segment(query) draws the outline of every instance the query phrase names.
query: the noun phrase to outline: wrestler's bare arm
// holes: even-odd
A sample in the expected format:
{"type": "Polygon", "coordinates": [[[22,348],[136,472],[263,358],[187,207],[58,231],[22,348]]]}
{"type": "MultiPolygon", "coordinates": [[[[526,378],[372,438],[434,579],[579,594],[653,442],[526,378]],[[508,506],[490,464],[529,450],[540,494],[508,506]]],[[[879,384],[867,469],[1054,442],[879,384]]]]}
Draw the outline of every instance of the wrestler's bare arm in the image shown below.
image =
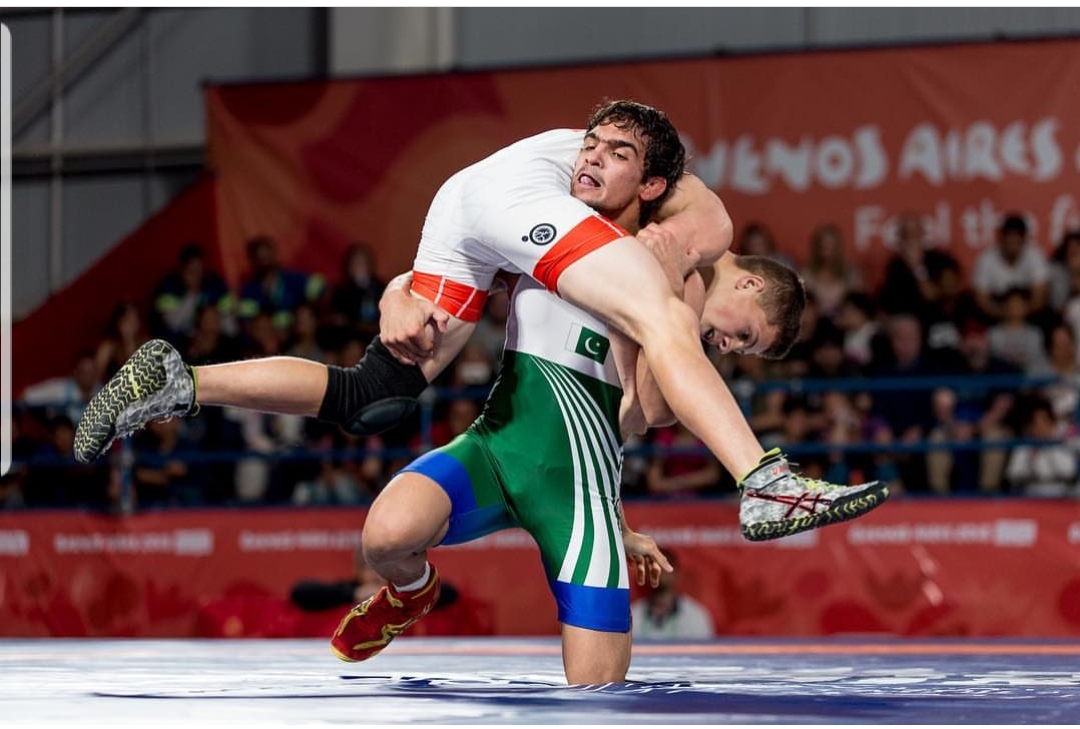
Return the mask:
{"type": "Polygon", "coordinates": [[[471,336],[476,326],[475,322],[467,322],[451,315],[442,308],[411,292],[412,273],[408,272],[395,277],[388,285],[380,301],[380,339],[397,359],[407,364],[418,364],[430,383],[458,354],[471,336]]]}
{"type": "Polygon", "coordinates": [[[628,524],[620,501],[618,505],[618,514],[622,528],[625,552],[631,567],[632,574],[636,576],[637,584],[643,586],[648,583],[654,588],[659,586],[661,572],[672,573],[674,569],[667,557],[660,549],[653,537],[633,531],[628,524]]]}
{"type": "Polygon", "coordinates": [[[694,310],[672,292],[665,274],[655,258],[634,238],[626,237],[598,249],[571,264],[562,274],[558,284],[559,293],[564,299],[601,317],[639,343],[658,384],[679,420],[698,436],[737,480],[757,467],[764,452],[734,397],[703,350],[700,339],[700,320],[694,310]]]}
{"type": "MultiPolygon", "coordinates": [[[[688,176],[677,191],[674,205],[665,205],[660,211],[659,216],[668,216],[658,223],[654,222],[639,231],[636,237],[654,255],[664,271],[675,294],[692,307],[699,319],[704,306],[705,294],[704,283],[699,273],[692,269],[698,259],[680,236],[709,235],[710,231],[701,229],[712,225],[711,233],[719,237],[725,250],[729,244],[730,221],[717,196],[695,177],[688,176]]],[[[624,436],[644,433],[649,427],[658,427],[674,423],[674,415],[643,358],[638,356],[640,349],[634,341],[616,330],[610,329],[613,352],[624,392],[620,410],[620,426],[624,436]]]]}
{"type": "MultiPolygon", "coordinates": [[[[733,238],[733,223],[721,199],[699,178],[691,174],[685,174],[672,192],[653,216],[653,222],[662,223],[664,228],[687,250],[695,250],[702,253],[700,264],[706,265],[714,262],[730,249],[733,238]]],[[[699,262],[686,265],[682,272],[685,277],[699,262]]]]}

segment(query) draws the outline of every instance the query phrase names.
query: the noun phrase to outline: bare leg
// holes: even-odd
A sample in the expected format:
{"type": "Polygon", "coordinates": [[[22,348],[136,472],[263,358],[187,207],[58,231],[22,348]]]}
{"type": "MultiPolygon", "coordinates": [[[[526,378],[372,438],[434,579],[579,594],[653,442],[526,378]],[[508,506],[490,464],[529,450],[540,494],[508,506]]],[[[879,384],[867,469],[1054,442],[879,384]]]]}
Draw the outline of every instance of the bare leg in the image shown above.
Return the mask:
{"type": "Polygon", "coordinates": [[[317,417],[326,391],[328,378],[326,365],[305,359],[292,357],[269,357],[200,367],[196,368],[198,404],[205,406],[229,406],[272,413],[317,417]]]}
{"type": "Polygon", "coordinates": [[[568,685],[624,682],[630,663],[632,638],[630,633],[620,633],[591,630],[563,624],[562,629],[562,648],[564,668],[568,685]]]}
{"type": "Polygon", "coordinates": [[[447,533],[452,503],[444,490],[432,479],[413,472],[407,472],[397,476],[384,488],[370,508],[363,530],[362,541],[364,558],[377,573],[392,583],[402,586],[417,580],[424,574],[427,549],[439,543],[447,533]]]}
{"type": "Polygon", "coordinates": [[[362,534],[363,557],[374,570],[391,584],[351,610],[343,619],[331,641],[332,650],[345,661],[362,661],[376,655],[395,637],[425,615],[437,602],[439,592],[437,571],[433,568],[426,578],[426,550],[437,544],[447,533],[451,508],[450,498],[434,480],[413,472],[397,475],[380,494],[369,511],[362,534]]]}

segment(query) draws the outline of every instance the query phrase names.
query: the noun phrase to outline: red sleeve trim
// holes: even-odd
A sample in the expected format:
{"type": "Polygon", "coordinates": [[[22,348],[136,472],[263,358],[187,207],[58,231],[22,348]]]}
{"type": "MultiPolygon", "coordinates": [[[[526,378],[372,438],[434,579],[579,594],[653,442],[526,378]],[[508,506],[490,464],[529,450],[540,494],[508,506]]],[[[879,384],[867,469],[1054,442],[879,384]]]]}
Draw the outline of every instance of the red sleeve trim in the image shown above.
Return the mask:
{"type": "Polygon", "coordinates": [[[451,280],[439,275],[413,271],[412,290],[445,310],[452,315],[467,322],[475,322],[480,319],[486,303],[488,292],[451,280]]]}
{"type": "Polygon", "coordinates": [[[559,278],[566,268],[591,252],[617,239],[626,237],[630,234],[614,223],[598,215],[585,219],[558,240],[537,263],[532,275],[549,290],[556,293],[559,278]]]}

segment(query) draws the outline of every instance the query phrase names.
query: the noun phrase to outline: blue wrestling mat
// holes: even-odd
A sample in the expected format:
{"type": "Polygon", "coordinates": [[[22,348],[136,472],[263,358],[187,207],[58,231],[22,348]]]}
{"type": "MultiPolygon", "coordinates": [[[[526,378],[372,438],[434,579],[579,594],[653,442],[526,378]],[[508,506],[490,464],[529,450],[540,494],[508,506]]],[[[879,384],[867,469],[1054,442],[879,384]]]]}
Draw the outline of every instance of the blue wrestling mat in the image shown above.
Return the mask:
{"type": "Polygon", "coordinates": [[[557,640],[453,639],[401,639],[369,662],[354,665],[337,660],[322,640],[0,640],[0,712],[4,726],[49,724],[212,725],[244,723],[281,725],[364,724],[819,724],[1068,724],[1080,722],[1080,642],[837,640],[803,641],[740,640],[681,644],[637,644],[627,684],[565,686],[557,640]]]}

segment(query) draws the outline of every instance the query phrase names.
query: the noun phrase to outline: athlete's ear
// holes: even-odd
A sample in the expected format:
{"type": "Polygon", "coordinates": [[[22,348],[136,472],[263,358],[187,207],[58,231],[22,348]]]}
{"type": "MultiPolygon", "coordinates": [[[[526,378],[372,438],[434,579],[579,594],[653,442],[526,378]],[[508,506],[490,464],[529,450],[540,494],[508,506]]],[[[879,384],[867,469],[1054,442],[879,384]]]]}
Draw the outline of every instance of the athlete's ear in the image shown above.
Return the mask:
{"type": "Polygon", "coordinates": [[[643,202],[649,202],[656,199],[663,194],[667,187],[667,182],[665,178],[658,176],[647,178],[642,186],[639,196],[643,202]]]}
{"type": "Polygon", "coordinates": [[[735,284],[735,288],[740,290],[745,289],[762,290],[765,286],[765,279],[761,276],[750,273],[742,273],[737,277],[735,284]]]}

